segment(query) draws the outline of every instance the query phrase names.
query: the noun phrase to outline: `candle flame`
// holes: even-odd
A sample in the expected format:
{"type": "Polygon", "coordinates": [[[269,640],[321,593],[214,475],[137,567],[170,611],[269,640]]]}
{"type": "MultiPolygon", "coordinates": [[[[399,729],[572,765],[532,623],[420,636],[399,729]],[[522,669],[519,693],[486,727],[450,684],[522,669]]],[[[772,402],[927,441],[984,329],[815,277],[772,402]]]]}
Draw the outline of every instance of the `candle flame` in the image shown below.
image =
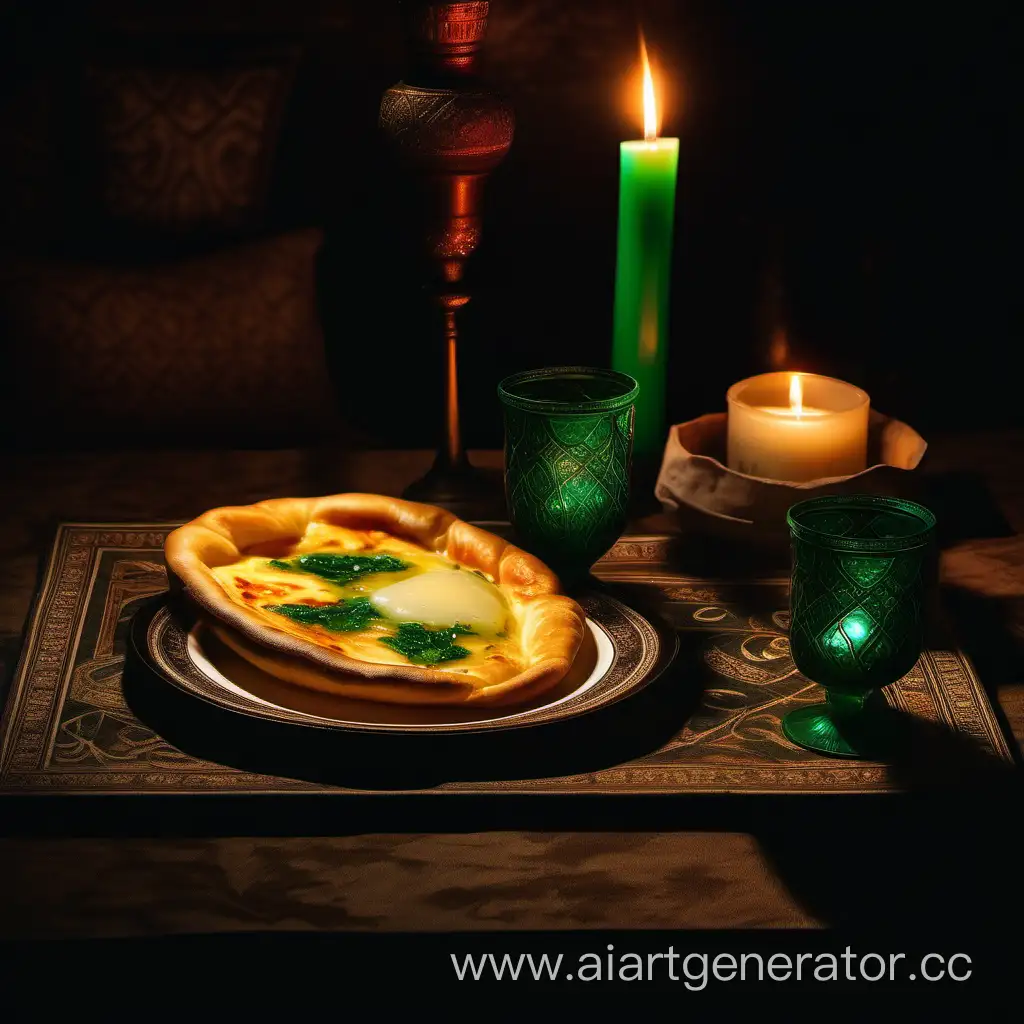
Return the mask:
{"type": "Polygon", "coordinates": [[[644,37],[641,33],[640,40],[643,80],[644,135],[647,142],[656,140],[658,134],[656,101],[652,74],[644,37]]]}
{"type": "Polygon", "coordinates": [[[799,374],[792,374],[791,377],[789,394],[791,410],[796,417],[801,417],[803,412],[803,391],[801,379],[799,374]]]}

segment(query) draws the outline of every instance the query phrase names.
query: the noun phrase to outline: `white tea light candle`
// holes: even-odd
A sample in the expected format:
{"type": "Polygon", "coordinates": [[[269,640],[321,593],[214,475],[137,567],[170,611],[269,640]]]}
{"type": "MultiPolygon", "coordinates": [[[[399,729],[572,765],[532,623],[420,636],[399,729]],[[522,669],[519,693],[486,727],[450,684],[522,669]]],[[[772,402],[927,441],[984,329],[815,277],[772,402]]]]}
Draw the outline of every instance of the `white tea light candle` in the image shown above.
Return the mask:
{"type": "Polygon", "coordinates": [[[750,476],[781,481],[798,482],[853,475],[866,469],[870,399],[864,391],[846,382],[814,374],[779,372],[759,375],[736,383],[728,391],[727,461],[730,469],[750,476]]]}

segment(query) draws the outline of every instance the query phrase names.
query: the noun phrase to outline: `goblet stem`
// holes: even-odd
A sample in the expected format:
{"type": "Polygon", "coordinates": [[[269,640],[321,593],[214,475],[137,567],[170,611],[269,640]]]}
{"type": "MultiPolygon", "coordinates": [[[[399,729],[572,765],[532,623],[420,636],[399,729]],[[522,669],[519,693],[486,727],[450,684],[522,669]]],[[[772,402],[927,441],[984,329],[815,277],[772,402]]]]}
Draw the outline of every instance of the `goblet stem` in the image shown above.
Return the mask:
{"type": "Polygon", "coordinates": [[[460,422],[458,383],[457,342],[458,338],[454,308],[444,311],[445,325],[445,356],[446,364],[444,398],[445,402],[445,439],[443,448],[449,467],[460,467],[469,463],[462,445],[460,422]]]}
{"type": "Polygon", "coordinates": [[[415,481],[406,488],[402,496],[407,499],[444,507],[464,519],[502,519],[505,514],[503,495],[494,481],[471,464],[464,448],[461,434],[458,377],[458,327],[455,312],[469,301],[468,295],[446,290],[436,297],[442,311],[445,370],[443,384],[444,412],[443,435],[432,466],[425,476],[415,481]]]}
{"type": "Polygon", "coordinates": [[[857,694],[827,690],[827,703],[832,710],[833,717],[838,720],[858,716],[864,713],[865,703],[873,691],[867,691],[863,693],[857,694]]]}

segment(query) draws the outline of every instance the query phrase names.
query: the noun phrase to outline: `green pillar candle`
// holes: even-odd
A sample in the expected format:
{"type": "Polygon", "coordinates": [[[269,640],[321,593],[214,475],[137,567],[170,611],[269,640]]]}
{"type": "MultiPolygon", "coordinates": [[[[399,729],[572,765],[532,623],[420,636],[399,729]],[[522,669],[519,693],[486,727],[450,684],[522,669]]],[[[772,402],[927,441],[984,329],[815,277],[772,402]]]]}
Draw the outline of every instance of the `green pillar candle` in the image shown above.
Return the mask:
{"type": "Polygon", "coordinates": [[[613,368],[638,380],[640,390],[636,405],[634,450],[637,457],[651,457],[661,452],[666,440],[665,403],[670,278],[679,139],[657,138],[650,141],[624,141],[620,147],[620,192],[614,325],[613,368]]]}
{"type": "Polygon", "coordinates": [[[617,265],[614,313],[613,368],[636,379],[640,386],[635,415],[634,456],[646,460],[661,454],[666,440],[665,401],[670,280],[679,143],[677,138],[658,138],[653,85],[646,59],[644,63],[645,139],[621,143],[617,265]]]}

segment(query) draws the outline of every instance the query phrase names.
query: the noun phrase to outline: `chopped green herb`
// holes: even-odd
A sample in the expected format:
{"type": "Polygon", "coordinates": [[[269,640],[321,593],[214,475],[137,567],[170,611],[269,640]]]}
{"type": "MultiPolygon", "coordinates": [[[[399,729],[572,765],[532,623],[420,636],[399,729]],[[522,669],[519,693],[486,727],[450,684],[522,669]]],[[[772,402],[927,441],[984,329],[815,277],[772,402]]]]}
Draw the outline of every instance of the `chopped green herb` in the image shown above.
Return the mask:
{"type": "Polygon", "coordinates": [[[508,635],[506,632],[502,631],[497,633],[496,636],[501,639],[507,639],[508,635]]]}
{"type": "Polygon", "coordinates": [[[475,635],[467,627],[459,625],[435,630],[431,630],[418,623],[401,623],[395,636],[383,637],[379,641],[415,664],[432,665],[461,659],[469,656],[470,652],[467,648],[458,645],[453,642],[459,635],[475,635]]]}
{"type": "Polygon", "coordinates": [[[272,559],[268,564],[274,568],[310,574],[338,584],[348,583],[369,574],[400,572],[410,568],[410,564],[394,556],[385,554],[367,555],[342,555],[322,554],[305,554],[289,560],[272,559]]]}
{"type": "Polygon", "coordinates": [[[297,622],[308,625],[318,625],[332,632],[352,632],[364,629],[370,621],[381,617],[379,612],[371,605],[368,598],[356,598],[335,604],[314,606],[301,604],[287,604],[265,607],[269,610],[285,616],[297,622]]]}

